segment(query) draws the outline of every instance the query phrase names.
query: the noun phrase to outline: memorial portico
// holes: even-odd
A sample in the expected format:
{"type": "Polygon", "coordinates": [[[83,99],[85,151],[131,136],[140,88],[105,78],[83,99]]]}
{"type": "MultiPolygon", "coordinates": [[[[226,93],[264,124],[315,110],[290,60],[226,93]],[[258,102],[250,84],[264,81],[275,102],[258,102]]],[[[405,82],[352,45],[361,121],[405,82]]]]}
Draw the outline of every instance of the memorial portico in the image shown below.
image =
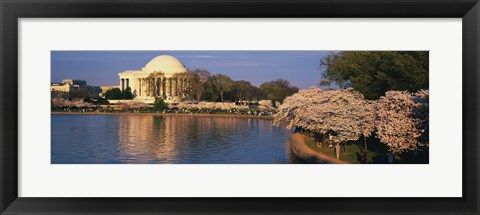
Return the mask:
{"type": "Polygon", "coordinates": [[[155,100],[155,98],[160,98],[170,103],[173,102],[177,102],[186,97],[186,93],[189,86],[189,78],[187,69],[179,60],[172,56],[166,55],[161,55],[153,59],[140,70],[129,70],[119,73],[119,85],[122,91],[130,87],[135,100],[141,100],[148,101],[155,100]]]}

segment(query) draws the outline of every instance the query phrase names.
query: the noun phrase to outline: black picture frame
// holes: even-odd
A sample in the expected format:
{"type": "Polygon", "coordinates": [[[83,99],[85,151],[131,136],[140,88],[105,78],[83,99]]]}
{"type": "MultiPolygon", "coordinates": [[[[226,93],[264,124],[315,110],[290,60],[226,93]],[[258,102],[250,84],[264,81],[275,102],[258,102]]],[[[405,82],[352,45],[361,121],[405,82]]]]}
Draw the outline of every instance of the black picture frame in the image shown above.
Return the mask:
{"type": "Polygon", "coordinates": [[[213,0],[145,0],[141,1],[129,0],[110,1],[72,0],[0,0],[1,29],[0,58],[1,71],[0,124],[0,208],[1,214],[188,214],[192,213],[199,214],[475,214],[479,214],[479,157],[480,153],[478,145],[479,119],[479,72],[480,6],[477,0],[334,0],[287,0],[283,1],[277,0],[229,0],[225,1],[213,0]],[[51,18],[85,17],[96,18],[163,17],[212,17],[216,18],[239,17],[273,18],[320,17],[421,18],[462,18],[463,52],[462,90],[463,108],[463,198],[457,198],[18,198],[18,191],[18,56],[18,18],[51,18]]]}

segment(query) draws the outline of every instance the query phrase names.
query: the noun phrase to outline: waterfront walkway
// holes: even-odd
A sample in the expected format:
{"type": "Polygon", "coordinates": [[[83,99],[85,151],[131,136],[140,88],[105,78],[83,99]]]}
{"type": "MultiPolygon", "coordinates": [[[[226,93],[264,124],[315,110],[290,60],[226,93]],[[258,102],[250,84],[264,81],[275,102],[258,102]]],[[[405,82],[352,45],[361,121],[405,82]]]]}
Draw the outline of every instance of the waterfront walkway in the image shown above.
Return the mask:
{"type": "Polygon", "coordinates": [[[311,149],[306,145],[304,140],[303,138],[303,134],[297,133],[293,133],[295,134],[292,134],[291,142],[292,150],[296,157],[301,160],[308,163],[334,164],[349,164],[348,162],[340,160],[337,159],[317,152],[311,149]]]}

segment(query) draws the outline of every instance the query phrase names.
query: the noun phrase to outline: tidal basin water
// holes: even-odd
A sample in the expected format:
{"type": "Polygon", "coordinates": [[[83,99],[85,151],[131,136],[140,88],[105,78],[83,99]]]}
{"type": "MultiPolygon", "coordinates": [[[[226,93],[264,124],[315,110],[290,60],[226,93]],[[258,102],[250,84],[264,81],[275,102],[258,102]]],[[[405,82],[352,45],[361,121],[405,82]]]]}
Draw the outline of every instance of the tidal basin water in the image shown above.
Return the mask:
{"type": "Polygon", "coordinates": [[[199,116],[111,115],[89,115],[51,114],[51,164],[120,164],[124,163],[141,164],[168,164],[172,163],[185,164],[274,164],[297,163],[291,152],[289,143],[292,132],[283,127],[273,126],[273,120],[261,119],[227,117],[199,116]]]}

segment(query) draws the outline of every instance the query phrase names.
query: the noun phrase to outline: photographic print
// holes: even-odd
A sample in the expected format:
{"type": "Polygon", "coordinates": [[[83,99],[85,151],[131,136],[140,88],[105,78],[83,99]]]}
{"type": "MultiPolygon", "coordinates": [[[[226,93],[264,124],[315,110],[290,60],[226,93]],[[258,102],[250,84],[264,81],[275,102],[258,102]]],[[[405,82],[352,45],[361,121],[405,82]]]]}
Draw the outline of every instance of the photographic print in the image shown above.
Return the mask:
{"type": "Polygon", "coordinates": [[[176,51],[71,51],[51,51],[51,164],[393,164],[429,164],[429,51],[176,51]]]}

